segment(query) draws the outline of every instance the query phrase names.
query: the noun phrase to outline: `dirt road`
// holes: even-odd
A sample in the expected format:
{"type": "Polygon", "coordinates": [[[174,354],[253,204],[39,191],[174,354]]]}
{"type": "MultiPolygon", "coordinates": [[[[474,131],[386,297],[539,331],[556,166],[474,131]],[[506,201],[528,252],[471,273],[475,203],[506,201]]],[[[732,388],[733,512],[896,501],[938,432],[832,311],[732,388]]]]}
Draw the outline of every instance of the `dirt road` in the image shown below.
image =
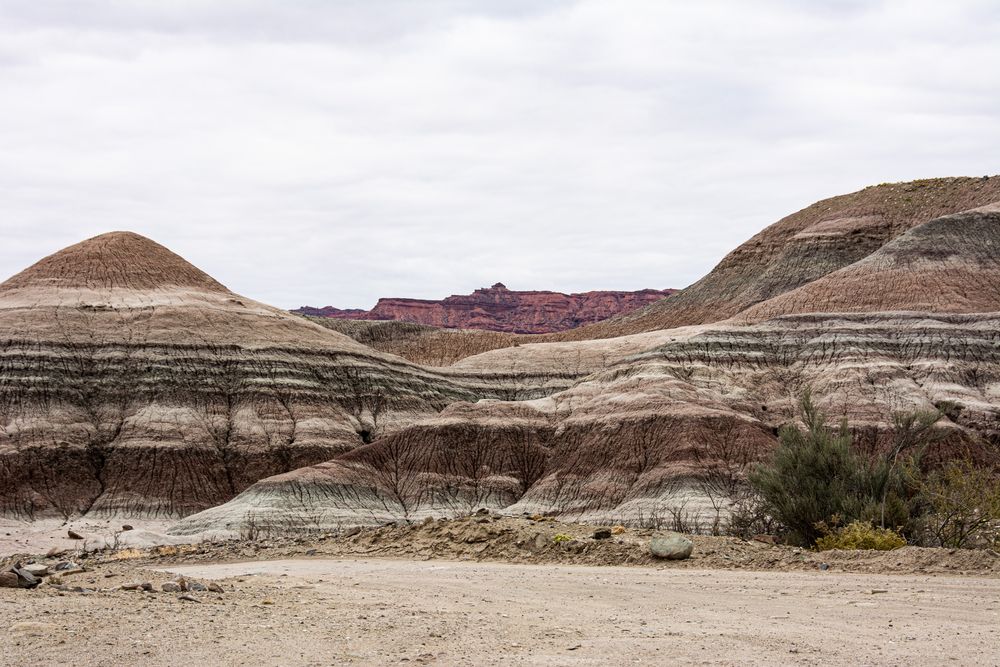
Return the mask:
{"type": "Polygon", "coordinates": [[[168,581],[176,573],[204,581],[218,579],[228,591],[222,595],[197,593],[200,603],[179,601],[176,595],[114,591],[80,594],[0,589],[0,627],[13,628],[0,636],[0,664],[147,665],[512,664],[516,665],[699,664],[1000,664],[1000,580],[950,577],[598,567],[428,561],[300,559],[230,564],[200,564],[169,568],[169,572],[106,572],[115,577],[146,575],[155,582],[168,581]]]}

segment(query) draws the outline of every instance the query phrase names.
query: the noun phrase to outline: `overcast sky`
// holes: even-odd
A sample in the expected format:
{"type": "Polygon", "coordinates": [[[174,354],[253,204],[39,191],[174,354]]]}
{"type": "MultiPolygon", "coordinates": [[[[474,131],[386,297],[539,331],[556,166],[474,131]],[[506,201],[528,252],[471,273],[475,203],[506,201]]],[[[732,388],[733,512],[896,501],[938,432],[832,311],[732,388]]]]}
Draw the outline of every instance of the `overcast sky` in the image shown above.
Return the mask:
{"type": "Polygon", "coordinates": [[[584,290],[683,287],[707,272],[728,251],[771,222],[819,199],[881,182],[938,176],[997,174],[1000,167],[1000,4],[992,0],[836,1],[472,0],[121,0],[0,0],[0,273],[5,277],[63,246],[102,232],[128,228],[172,248],[237,292],[286,308],[304,304],[370,308],[378,296],[442,297],[503,281],[512,289],[584,290]]]}

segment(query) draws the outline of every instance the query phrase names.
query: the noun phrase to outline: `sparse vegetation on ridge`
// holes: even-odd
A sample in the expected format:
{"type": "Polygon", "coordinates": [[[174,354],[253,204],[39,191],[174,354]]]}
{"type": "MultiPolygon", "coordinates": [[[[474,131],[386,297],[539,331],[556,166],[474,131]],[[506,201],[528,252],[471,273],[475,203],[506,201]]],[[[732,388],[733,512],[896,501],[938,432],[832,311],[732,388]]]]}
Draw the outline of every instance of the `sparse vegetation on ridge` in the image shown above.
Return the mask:
{"type": "Polygon", "coordinates": [[[995,470],[958,458],[925,472],[922,458],[928,446],[940,438],[934,424],[953,407],[943,403],[937,411],[900,413],[893,416],[894,431],[890,446],[883,451],[860,453],[852,445],[852,435],[845,423],[835,430],[827,427],[825,415],[816,407],[808,390],[800,400],[805,431],[789,424],[780,431],[780,443],[768,462],[757,466],[748,476],[749,486],[760,498],[759,510],[773,518],[790,541],[823,549],[890,549],[910,543],[952,547],[997,545],[1000,520],[1000,478],[995,470]]]}

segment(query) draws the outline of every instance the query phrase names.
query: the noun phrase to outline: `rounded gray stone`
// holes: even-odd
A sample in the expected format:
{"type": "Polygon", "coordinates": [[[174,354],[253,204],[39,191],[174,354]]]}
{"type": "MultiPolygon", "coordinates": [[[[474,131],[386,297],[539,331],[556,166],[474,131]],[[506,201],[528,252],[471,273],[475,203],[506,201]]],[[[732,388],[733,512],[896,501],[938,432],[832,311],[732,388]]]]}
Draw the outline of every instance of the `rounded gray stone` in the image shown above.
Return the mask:
{"type": "Polygon", "coordinates": [[[654,535],[650,543],[650,551],[653,557],[674,560],[682,560],[688,558],[691,554],[694,546],[692,541],[680,534],[671,532],[669,533],[662,533],[654,535]]]}

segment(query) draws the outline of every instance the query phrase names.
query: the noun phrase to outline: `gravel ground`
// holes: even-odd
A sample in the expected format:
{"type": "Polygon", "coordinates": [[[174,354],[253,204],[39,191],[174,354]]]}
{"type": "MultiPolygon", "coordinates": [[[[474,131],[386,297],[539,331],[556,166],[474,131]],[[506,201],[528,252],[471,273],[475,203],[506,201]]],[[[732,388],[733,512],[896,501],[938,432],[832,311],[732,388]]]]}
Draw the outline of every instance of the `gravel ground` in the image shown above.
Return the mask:
{"type": "Polygon", "coordinates": [[[594,539],[594,526],[478,515],[470,517],[323,535],[145,547],[133,547],[86,552],[79,549],[46,557],[36,552],[0,557],[0,570],[15,562],[55,565],[62,560],[78,565],[31,590],[0,588],[0,665],[94,665],[573,664],[952,664],[1000,665],[1000,556],[993,552],[908,547],[890,552],[818,552],[737,538],[693,536],[694,554],[685,561],[656,561],[648,553],[650,530],[617,529],[610,539],[594,539]],[[196,589],[217,581],[223,593],[200,590],[165,592],[161,588],[183,576],[196,589]],[[146,582],[152,591],[128,590],[146,582]]]}
{"type": "Polygon", "coordinates": [[[704,664],[1000,664],[1000,580],[966,577],[869,575],[822,572],[765,572],[391,560],[297,559],[240,563],[183,565],[159,572],[114,562],[74,576],[82,585],[146,579],[158,585],[179,575],[202,582],[219,581],[226,593],[192,593],[200,602],[181,601],[177,594],[114,590],[85,593],[58,592],[48,585],[32,591],[0,589],[0,624],[8,628],[1,640],[0,665],[322,665],[337,664],[578,665],[699,663],[704,664]]]}

